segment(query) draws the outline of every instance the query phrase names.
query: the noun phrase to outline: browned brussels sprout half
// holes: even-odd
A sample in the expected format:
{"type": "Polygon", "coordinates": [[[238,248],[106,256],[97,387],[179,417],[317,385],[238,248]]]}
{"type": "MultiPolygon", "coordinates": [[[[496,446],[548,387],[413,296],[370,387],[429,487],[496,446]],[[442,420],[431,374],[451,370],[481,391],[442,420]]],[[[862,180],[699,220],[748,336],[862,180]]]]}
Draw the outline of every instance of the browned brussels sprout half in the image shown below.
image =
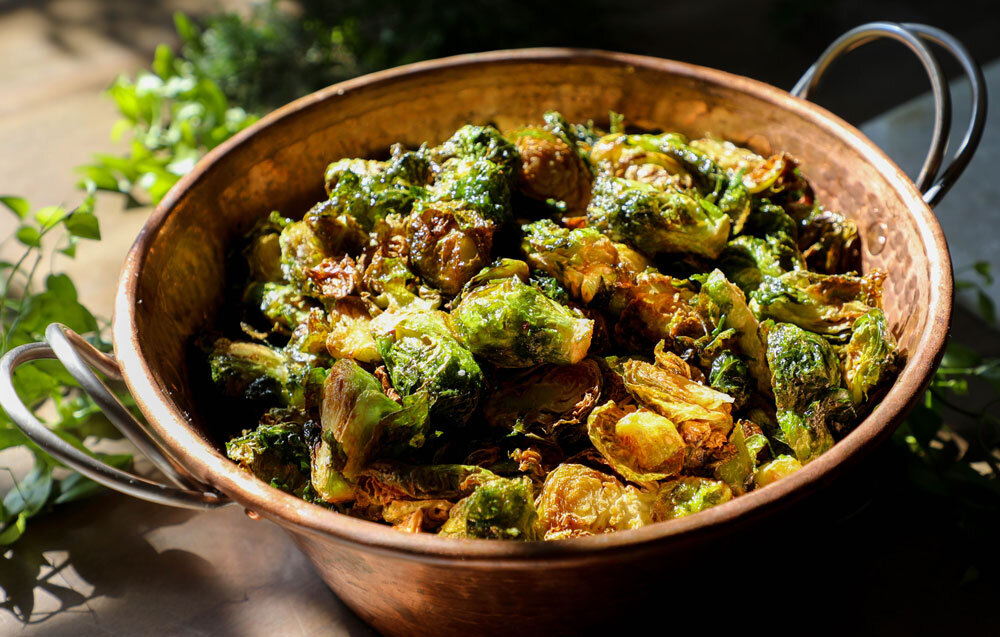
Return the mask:
{"type": "Polygon", "coordinates": [[[594,184],[593,195],[587,214],[590,224],[616,241],[628,242],[648,255],[667,253],[689,253],[715,259],[722,250],[729,236],[730,219],[715,206],[704,206],[694,197],[684,192],[672,191],[660,191],[648,184],[623,178],[599,177],[594,184]]]}
{"type": "Polygon", "coordinates": [[[561,539],[606,533],[614,531],[639,528],[652,522],[652,504],[653,496],[630,485],[624,485],[614,477],[580,464],[563,463],[548,474],[537,502],[541,532],[546,540],[561,539]]]}
{"type": "Polygon", "coordinates": [[[587,422],[588,434],[591,441],[609,463],[612,468],[629,481],[639,484],[649,484],[680,473],[684,463],[685,444],[672,421],[646,409],[623,408],[610,401],[591,412],[587,422]]]}
{"type": "Polygon", "coordinates": [[[409,446],[421,446],[427,427],[427,396],[423,393],[401,405],[384,394],[382,387],[376,378],[349,359],[342,359],[331,368],[323,387],[321,418],[323,441],[334,446],[343,454],[345,461],[340,470],[348,478],[354,478],[377,454],[390,455],[409,446]]]}
{"type": "Polygon", "coordinates": [[[538,516],[535,508],[531,480],[523,477],[515,479],[497,478],[479,485],[472,494],[461,500],[451,509],[448,520],[438,533],[445,536],[490,539],[533,540],[538,536],[537,522],[538,516]]]}
{"type": "Polygon", "coordinates": [[[699,512],[728,501],[734,496],[731,490],[724,482],[700,477],[682,477],[682,478],[661,484],[658,490],[656,499],[652,506],[654,518],[658,521],[662,520],[679,518],[699,512]]]}
{"type": "Polygon", "coordinates": [[[462,426],[477,407],[483,381],[482,372],[472,353],[453,336],[448,326],[448,315],[435,311],[401,311],[383,313],[371,324],[376,345],[392,379],[393,387],[404,396],[423,391],[432,397],[431,414],[438,427],[448,424],[462,426]]]}
{"type": "Polygon", "coordinates": [[[818,335],[787,323],[779,323],[769,327],[767,338],[767,356],[771,371],[777,410],[777,419],[785,442],[794,452],[797,459],[803,464],[819,456],[834,444],[830,429],[844,430],[854,422],[853,404],[848,393],[841,386],[840,360],[827,341],[818,335]]]}
{"type": "Polygon", "coordinates": [[[455,202],[419,203],[407,219],[407,236],[410,252],[410,260],[416,273],[429,283],[449,296],[455,296],[469,279],[489,263],[495,224],[467,211],[455,202]]]}
{"type": "Polygon", "coordinates": [[[528,367],[544,363],[569,364],[578,362],[585,357],[590,345],[594,322],[586,319],[547,297],[539,290],[515,276],[490,281],[463,294],[461,300],[451,313],[451,321],[463,343],[475,354],[501,367],[528,367]]]}

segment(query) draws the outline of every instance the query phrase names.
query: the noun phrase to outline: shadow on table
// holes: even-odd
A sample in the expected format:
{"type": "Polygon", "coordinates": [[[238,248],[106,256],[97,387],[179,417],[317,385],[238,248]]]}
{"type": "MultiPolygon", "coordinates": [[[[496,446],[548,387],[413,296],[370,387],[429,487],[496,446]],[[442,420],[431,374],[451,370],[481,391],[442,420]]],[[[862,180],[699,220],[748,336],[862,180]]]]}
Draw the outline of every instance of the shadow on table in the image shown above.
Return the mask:
{"type": "Polygon", "coordinates": [[[207,514],[159,506],[110,493],[63,508],[53,515],[33,519],[30,532],[0,556],[0,587],[4,597],[0,611],[0,633],[10,633],[17,622],[52,635],[188,633],[197,634],[264,634],[269,625],[278,634],[297,622],[303,635],[319,632],[362,636],[374,634],[326,588],[281,529],[268,523],[250,523],[236,507],[207,514]],[[171,544],[190,545],[191,550],[161,547],[171,544]]]}

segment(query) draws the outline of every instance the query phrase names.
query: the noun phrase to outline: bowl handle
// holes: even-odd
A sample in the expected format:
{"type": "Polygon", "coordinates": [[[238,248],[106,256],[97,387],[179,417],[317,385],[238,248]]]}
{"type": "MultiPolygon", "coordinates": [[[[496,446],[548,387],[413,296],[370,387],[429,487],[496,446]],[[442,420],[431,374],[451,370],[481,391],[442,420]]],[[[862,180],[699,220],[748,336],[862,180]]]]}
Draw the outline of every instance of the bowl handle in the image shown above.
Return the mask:
{"type": "Polygon", "coordinates": [[[894,39],[904,44],[919,57],[930,79],[935,103],[935,120],[931,146],[916,182],[926,204],[933,206],[939,203],[967,166],[981,139],[987,111],[987,96],[984,77],[981,69],[964,45],[945,31],[928,25],[913,23],[874,22],[861,25],[847,32],[828,46],[818,59],[802,76],[791,91],[792,96],[809,99],[823,74],[837,57],[871,41],[884,37],[894,39]],[[969,81],[972,104],[969,121],[964,137],[950,162],[938,176],[947,147],[951,122],[951,103],[948,85],[935,56],[931,53],[924,40],[938,45],[957,59],[969,81]]]}
{"type": "Polygon", "coordinates": [[[46,342],[32,343],[14,348],[0,359],[0,405],[24,434],[59,461],[96,482],[115,490],[147,501],[189,509],[211,509],[232,503],[229,499],[204,485],[167,458],[150,434],[108,388],[92,369],[96,368],[107,377],[121,379],[119,368],[113,357],[99,351],[79,335],[63,325],[53,323],[45,330],[46,342]],[[58,359],[109,419],[175,486],[149,480],[111,466],[69,444],[40,422],[18,396],[13,383],[13,372],[21,364],[38,359],[58,359]]]}

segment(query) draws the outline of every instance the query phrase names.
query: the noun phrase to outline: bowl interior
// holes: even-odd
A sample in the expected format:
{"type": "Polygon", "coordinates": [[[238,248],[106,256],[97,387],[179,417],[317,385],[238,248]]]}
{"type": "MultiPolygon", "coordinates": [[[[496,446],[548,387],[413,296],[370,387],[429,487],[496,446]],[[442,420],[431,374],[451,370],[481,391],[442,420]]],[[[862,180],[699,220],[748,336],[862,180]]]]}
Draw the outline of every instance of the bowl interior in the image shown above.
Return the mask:
{"type": "MultiPolygon", "coordinates": [[[[884,434],[921,388],[941,347],[950,316],[951,283],[948,256],[939,228],[907,177],[856,130],[819,108],[752,80],[676,62],[616,54],[554,50],[533,50],[474,55],[415,65],[360,78],[316,93],[285,107],[216,150],[170,193],[140,236],[126,265],[116,311],[115,344],[132,391],[168,447],[179,443],[178,425],[207,443],[199,453],[222,455],[210,449],[219,423],[209,422],[197,403],[189,381],[187,346],[193,336],[212,323],[224,294],[226,251],[234,239],[271,209],[296,217],[321,198],[324,167],[337,158],[383,154],[389,144],[439,143],[462,124],[493,122],[501,128],[539,121],[544,110],[558,109],[571,121],[606,121],[609,109],[625,113],[630,123],[700,136],[710,132],[763,153],[782,150],[795,155],[824,206],[844,212],[859,224],[865,270],[878,267],[888,270],[884,302],[889,323],[909,358],[907,367],[880,408],[859,427],[858,445],[884,434]]],[[[203,462],[195,473],[210,472],[203,462]]]]}

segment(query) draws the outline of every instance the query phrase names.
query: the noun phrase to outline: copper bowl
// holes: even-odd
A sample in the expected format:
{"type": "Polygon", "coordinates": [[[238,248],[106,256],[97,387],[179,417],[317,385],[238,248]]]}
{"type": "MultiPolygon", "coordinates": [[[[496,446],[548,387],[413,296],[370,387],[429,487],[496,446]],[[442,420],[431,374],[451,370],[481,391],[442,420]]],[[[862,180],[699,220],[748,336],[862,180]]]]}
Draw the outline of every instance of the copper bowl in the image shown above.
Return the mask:
{"type": "MultiPolygon", "coordinates": [[[[170,502],[164,486],[160,498],[136,481],[129,486],[134,494],[175,504],[209,507],[231,501],[283,527],[312,561],[323,579],[360,617],[388,635],[428,631],[438,635],[521,632],[559,634],[607,614],[610,604],[628,603],[629,591],[610,591],[604,583],[624,576],[638,587],[666,565],[692,560],[721,536],[816,490],[888,436],[923,392],[942,353],[951,316],[952,278],[948,250],[937,220],[910,178],[856,129],[820,107],[758,81],[680,62],[598,51],[535,49],[478,54],[425,62],[357,78],[314,93],[276,111],[211,152],[166,197],[144,227],[126,259],[117,297],[113,335],[115,356],[125,382],[148,421],[150,432],[190,493],[208,492],[170,502]],[[559,109],[571,122],[605,116],[610,108],[627,114],[631,122],[700,136],[707,131],[764,152],[777,148],[797,156],[820,201],[853,217],[862,233],[864,270],[881,266],[890,273],[885,285],[885,313],[908,359],[896,382],[873,412],[830,451],[788,478],[696,515],[627,532],[554,542],[525,543],[452,539],[401,533],[392,528],[334,513],[268,486],[227,459],[191,389],[186,348],[191,338],[213,321],[223,297],[226,250],[255,220],[274,208],[293,215],[323,197],[324,166],[336,158],[377,154],[393,143],[440,142],[465,122],[493,122],[502,128],[537,120],[546,109],[559,109]]],[[[91,354],[83,358],[112,374],[113,361],[91,354]]],[[[59,330],[52,330],[50,344],[60,353],[59,330]]],[[[23,424],[23,415],[5,401],[4,406],[23,424]]]]}

